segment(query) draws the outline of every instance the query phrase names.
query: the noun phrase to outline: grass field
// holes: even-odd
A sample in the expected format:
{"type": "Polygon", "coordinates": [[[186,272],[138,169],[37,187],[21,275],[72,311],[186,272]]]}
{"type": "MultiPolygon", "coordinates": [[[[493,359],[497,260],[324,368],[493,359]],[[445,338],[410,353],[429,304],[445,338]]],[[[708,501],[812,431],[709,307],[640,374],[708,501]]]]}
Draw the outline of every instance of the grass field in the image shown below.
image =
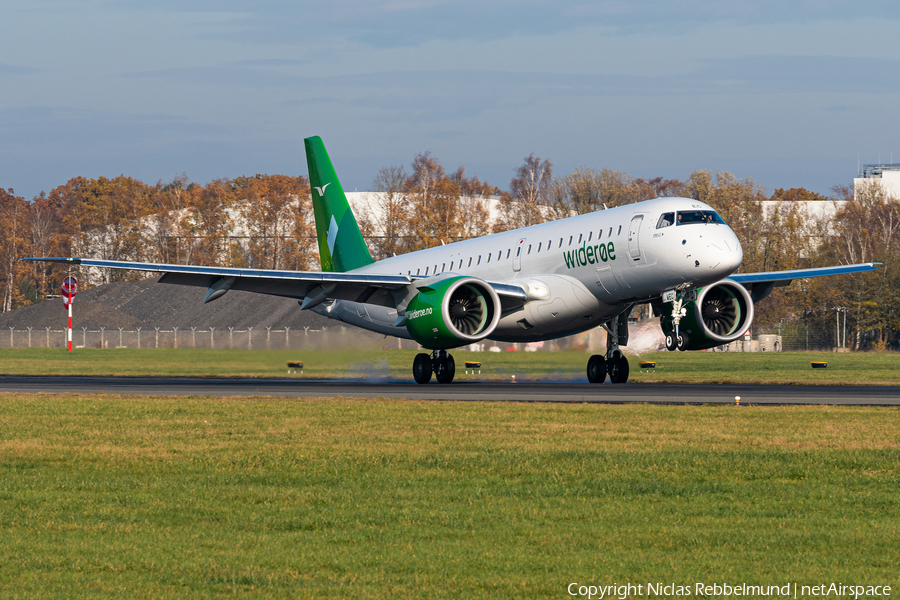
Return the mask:
{"type": "MultiPolygon", "coordinates": [[[[409,379],[415,351],[384,350],[374,351],[339,350],[293,351],[176,349],[80,349],[71,354],[60,348],[1,348],[0,353],[0,373],[17,374],[164,375],[205,376],[287,376],[286,360],[302,360],[305,366],[302,377],[311,378],[349,377],[375,379],[382,377],[409,379]]],[[[735,383],[778,383],[831,385],[850,384],[900,384],[900,353],[765,353],[655,352],[631,357],[631,381],[735,383]],[[640,359],[656,361],[657,367],[651,371],[639,369],[640,359]],[[828,368],[812,370],[811,361],[827,361],[828,368]]],[[[483,362],[481,379],[508,379],[514,374],[519,381],[531,379],[586,381],[585,371],[588,355],[583,352],[477,352],[453,351],[457,366],[457,377],[465,377],[463,364],[467,359],[483,362]]]]}
{"type": "Polygon", "coordinates": [[[822,407],[753,408],[629,406],[322,400],[26,396],[5,394],[0,396],[0,593],[2,598],[388,598],[563,598],[570,583],[718,582],[764,584],[839,582],[898,586],[897,549],[900,545],[900,410],[888,408],[822,407]]]}

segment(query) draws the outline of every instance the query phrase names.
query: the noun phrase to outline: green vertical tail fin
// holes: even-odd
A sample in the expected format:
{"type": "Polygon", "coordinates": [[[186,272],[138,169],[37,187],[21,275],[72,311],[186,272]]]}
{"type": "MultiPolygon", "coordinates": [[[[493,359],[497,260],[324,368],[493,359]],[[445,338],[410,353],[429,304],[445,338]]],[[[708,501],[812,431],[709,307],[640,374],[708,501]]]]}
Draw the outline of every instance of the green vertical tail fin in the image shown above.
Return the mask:
{"type": "Polygon", "coordinates": [[[322,272],[346,272],[374,262],[370,254],[323,143],[319,136],[304,139],[308,165],[311,194],[313,202],[321,266],[322,272]]]}

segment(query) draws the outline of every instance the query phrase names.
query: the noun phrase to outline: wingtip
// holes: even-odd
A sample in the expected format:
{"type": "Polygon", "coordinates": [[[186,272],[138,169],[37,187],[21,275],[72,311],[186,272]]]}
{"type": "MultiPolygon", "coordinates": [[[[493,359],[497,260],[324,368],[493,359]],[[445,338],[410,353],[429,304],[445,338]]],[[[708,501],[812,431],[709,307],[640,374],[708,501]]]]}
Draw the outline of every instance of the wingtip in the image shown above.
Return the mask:
{"type": "Polygon", "coordinates": [[[26,258],[19,259],[20,261],[41,262],[48,262],[65,263],[79,265],[83,262],[81,258],[67,257],[28,257],[26,258]]]}

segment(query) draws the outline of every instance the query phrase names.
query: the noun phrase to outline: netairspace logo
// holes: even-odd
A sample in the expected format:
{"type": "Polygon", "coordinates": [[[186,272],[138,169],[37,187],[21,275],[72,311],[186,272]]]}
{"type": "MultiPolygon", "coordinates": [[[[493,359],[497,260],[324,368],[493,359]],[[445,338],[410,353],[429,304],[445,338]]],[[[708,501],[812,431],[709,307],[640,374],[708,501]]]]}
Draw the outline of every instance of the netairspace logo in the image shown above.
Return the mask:
{"type": "Polygon", "coordinates": [[[567,268],[571,269],[577,266],[583,266],[616,260],[614,242],[607,242],[609,243],[590,246],[583,244],[581,248],[577,248],[563,253],[564,258],[567,268]]]}
{"type": "Polygon", "coordinates": [[[823,583],[816,585],[800,585],[796,583],[790,583],[783,585],[762,585],[717,583],[711,584],[697,582],[693,584],[681,584],[660,582],[641,584],[583,585],[575,582],[568,585],[567,590],[569,596],[600,600],[611,599],[625,600],[632,597],[640,598],[655,597],[685,597],[712,598],[735,597],[814,598],[840,598],[891,597],[892,586],[870,585],[851,585],[840,583],[823,583]]]}

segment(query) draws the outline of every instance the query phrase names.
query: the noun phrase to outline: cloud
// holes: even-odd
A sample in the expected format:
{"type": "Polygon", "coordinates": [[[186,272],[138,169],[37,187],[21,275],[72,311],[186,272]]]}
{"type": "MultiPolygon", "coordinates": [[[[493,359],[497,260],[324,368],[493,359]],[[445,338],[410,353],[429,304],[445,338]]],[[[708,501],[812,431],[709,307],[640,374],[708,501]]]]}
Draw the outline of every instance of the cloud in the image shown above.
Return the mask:
{"type": "Polygon", "coordinates": [[[159,79],[181,84],[204,85],[224,88],[239,87],[250,87],[254,88],[289,85],[296,81],[296,77],[272,69],[255,67],[241,64],[230,64],[229,65],[202,67],[181,67],[126,73],[119,74],[119,78],[136,78],[159,79]]]}
{"type": "Polygon", "coordinates": [[[234,66],[241,67],[291,67],[305,65],[311,62],[306,60],[289,59],[276,58],[272,59],[255,59],[239,61],[232,63],[234,66]]]}
{"type": "Polygon", "coordinates": [[[0,130],[2,137],[0,152],[15,152],[27,157],[85,155],[89,154],[106,159],[116,156],[119,152],[144,146],[167,147],[185,140],[224,137],[234,129],[190,121],[177,115],[157,114],[135,114],[112,111],[89,110],[55,107],[17,107],[0,110],[0,130]]]}
{"type": "Polygon", "coordinates": [[[243,63],[209,67],[189,67],[125,74],[121,77],[156,78],[182,84],[215,86],[224,88],[269,87],[281,88],[292,97],[284,102],[312,104],[342,102],[349,106],[394,112],[404,111],[414,118],[469,116],[488,110],[510,105],[523,106],[542,98],[627,96],[742,95],[801,93],[856,93],[879,94],[900,92],[900,61],[832,56],[796,56],[778,55],[699,60],[695,68],[683,74],[645,75],[603,75],[473,70],[387,71],[327,76],[310,76],[299,74],[288,68],[249,65],[243,63]]]}
{"type": "Polygon", "coordinates": [[[896,60],[827,56],[747,56],[731,59],[709,59],[704,62],[705,66],[690,75],[690,80],[703,84],[706,89],[747,93],[895,93],[900,92],[900,61],[896,60]]]}
{"type": "Polygon", "coordinates": [[[0,63],[0,75],[27,75],[45,72],[41,69],[11,65],[3,63],[0,63]]]}
{"type": "Polygon", "coordinates": [[[495,0],[487,3],[481,0],[429,1],[418,0],[354,1],[310,0],[300,3],[265,0],[249,5],[242,0],[160,0],[149,5],[135,0],[128,5],[132,10],[177,12],[209,15],[209,24],[201,29],[203,36],[270,45],[300,45],[312,40],[336,45],[337,40],[345,40],[371,47],[386,48],[411,47],[438,40],[461,40],[488,41],[523,36],[569,32],[587,27],[604,29],[612,34],[651,32],[658,35],[682,35],[702,25],[721,23],[748,25],[783,23],[802,24],[823,21],[846,21],[849,16],[879,15],[885,20],[897,20],[894,1],[874,0],[866,4],[865,15],[860,14],[859,3],[846,0],[797,0],[790,2],[769,0],[723,3],[718,0],[645,0],[641,2],[610,0],[595,2],[584,0],[495,0]]]}
{"type": "Polygon", "coordinates": [[[96,177],[101,175],[111,177],[123,173],[152,184],[186,171],[193,180],[205,182],[218,177],[231,177],[258,172],[298,173],[301,164],[297,158],[302,156],[302,141],[288,140],[270,135],[264,140],[259,139],[252,127],[218,126],[165,114],[143,114],[49,107],[20,107],[0,110],[0,177],[3,187],[12,187],[21,195],[30,198],[42,190],[47,191],[75,176],[96,177]]]}

